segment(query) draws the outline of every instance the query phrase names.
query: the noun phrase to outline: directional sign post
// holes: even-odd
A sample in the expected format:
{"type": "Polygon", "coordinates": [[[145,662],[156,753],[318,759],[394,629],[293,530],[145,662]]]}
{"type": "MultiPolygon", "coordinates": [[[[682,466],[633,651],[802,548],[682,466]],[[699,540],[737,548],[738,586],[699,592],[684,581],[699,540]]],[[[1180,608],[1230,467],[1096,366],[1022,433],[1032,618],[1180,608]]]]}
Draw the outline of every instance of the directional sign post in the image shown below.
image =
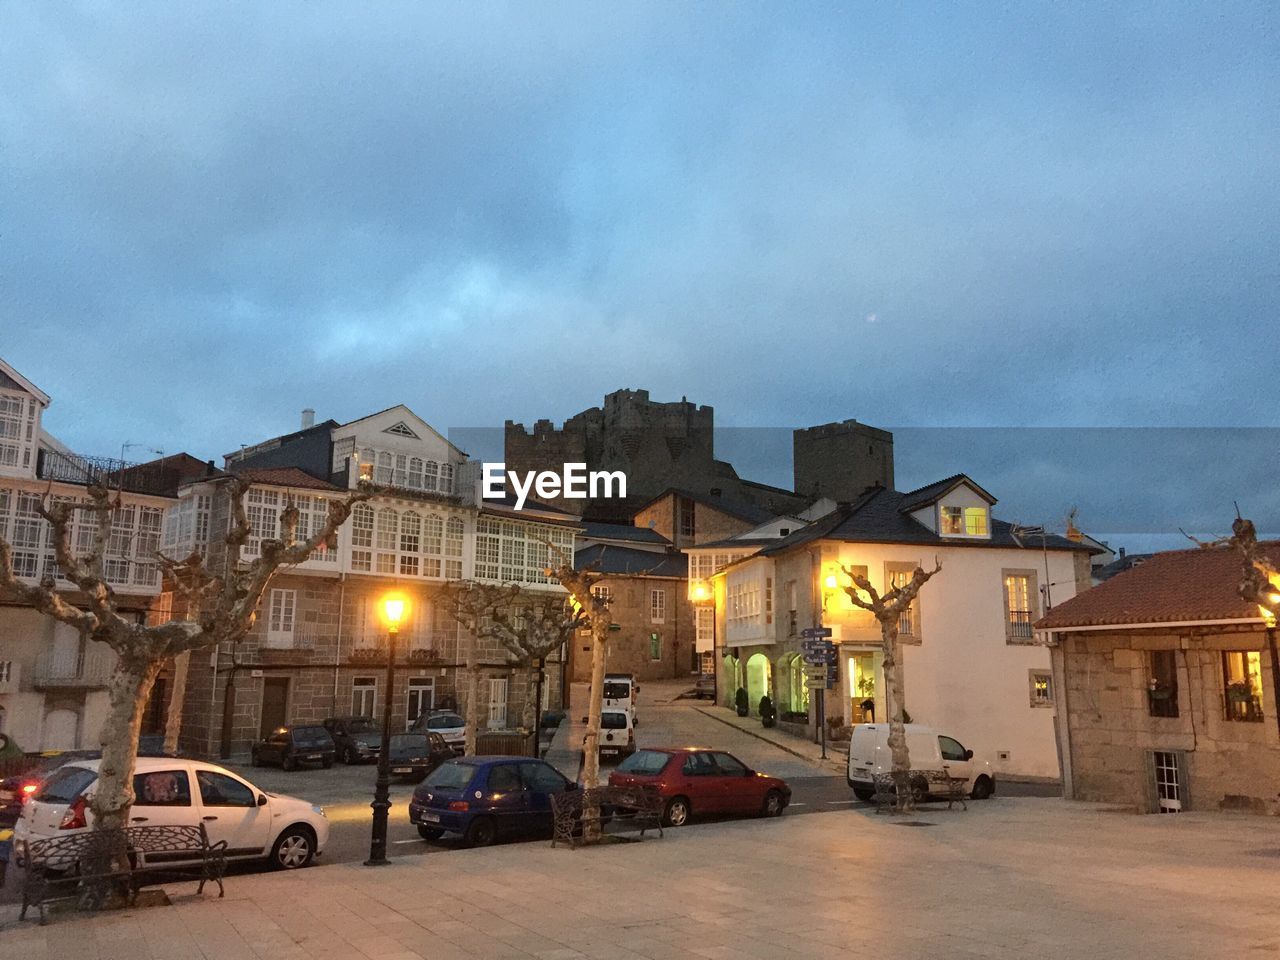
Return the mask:
{"type": "Polygon", "coordinates": [[[801,636],[806,639],[830,638],[833,634],[832,628],[828,627],[812,627],[801,630],[801,636]]]}

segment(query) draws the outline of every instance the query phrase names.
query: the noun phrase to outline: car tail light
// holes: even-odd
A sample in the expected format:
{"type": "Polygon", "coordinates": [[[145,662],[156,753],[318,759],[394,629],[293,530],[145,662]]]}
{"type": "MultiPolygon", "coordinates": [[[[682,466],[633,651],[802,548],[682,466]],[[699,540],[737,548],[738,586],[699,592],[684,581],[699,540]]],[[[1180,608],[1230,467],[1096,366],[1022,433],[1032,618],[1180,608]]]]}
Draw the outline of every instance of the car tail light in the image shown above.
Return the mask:
{"type": "Polygon", "coordinates": [[[461,812],[467,812],[469,809],[469,803],[466,801],[452,801],[448,804],[448,808],[450,811],[461,812]]]}
{"type": "Polygon", "coordinates": [[[59,829],[77,829],[87,827],[85,815],[86,804],[83,795],[72,802],[59,825],[59,829]]]}
{"type": "Polygon", "coordinates": [[[39,782],[35,781],[30,781],[22,785],[20,789],[20,802],[25,803],[39,789],[39,782]]]}

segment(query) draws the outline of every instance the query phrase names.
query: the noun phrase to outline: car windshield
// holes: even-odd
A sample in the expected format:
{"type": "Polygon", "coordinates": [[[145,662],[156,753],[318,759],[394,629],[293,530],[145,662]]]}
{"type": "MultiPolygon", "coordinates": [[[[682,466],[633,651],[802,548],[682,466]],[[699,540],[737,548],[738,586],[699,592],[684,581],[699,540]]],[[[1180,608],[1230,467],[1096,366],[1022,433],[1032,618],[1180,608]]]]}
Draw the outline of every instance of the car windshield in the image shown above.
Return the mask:
{"type": "Polygon", "coordinates": [[[429,717],[427,725],[429,729],[435,729],[452,728],[466,726],[464,721],[460,716],[450,713],[448,714],[440,714],[429,717]]]}
{"type": "Polygon", "coordinates": [[[604,685],[604,691],[603,695],[605,699],[629,699],[631,690],[630,684],[619,682],[606,682],[604,685]]]}
{"type": "Polygon", "coordinates": [[[647,750],[640,750],[628,757],[618,766],[616,771],[644,775],[655,775],[660,773],[670,759],[670,755],[665,753],[647,750]]]}
{"type": "Polygon", "coordinates": [[[378,729],[377,725],[371,718],[365,717],[358,717],[348,721],[347,726],[349,733],[356,734],[377,733],[378,729]]]}
{"type": "Polygon", "coordinates": [[[327,731],[322,727],[299,727],[293,729],[293,739],[295,744],[305,746],[324,747],[329,745],[331,739],[327,731]]]}
{"type": "Polygon", "coordinates": [[[34,799],[42,802],[63,804],[72,802],[91,784],[96,780],[97,775],[94,771],[80,767],[68,766],[55,771],[36,794],[34,799]]]}
{"type": "Polygon", "coordinates": [[[626,729],[627,725],[627,716],[624,712],[610,711],[606,711],[601,713],[601,725],[602,729],[616,730],[617,729],[626,729]]]}
{"type": "Polygon", "coordinates": [[[439,767],[429,775],[422,785],[429,790],[464,790],[472,779],[475,768],[470,764],[448,762],[439,767]]]}

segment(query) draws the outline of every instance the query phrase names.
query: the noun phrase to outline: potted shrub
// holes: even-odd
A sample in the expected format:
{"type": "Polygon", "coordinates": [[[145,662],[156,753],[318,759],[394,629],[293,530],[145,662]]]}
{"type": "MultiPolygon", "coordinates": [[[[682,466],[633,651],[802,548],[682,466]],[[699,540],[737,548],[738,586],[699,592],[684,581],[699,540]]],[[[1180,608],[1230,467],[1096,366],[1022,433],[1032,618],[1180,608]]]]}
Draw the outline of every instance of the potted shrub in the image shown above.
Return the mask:
{"type": "Polygon", "coordinates": [[[769,696],[765,694],[760,700],[758,706],[759,713],[763,726],[767,728],[775,726],[776,720],[776,710],[769,696]]]}
{"type": "Polygon", "coordinates": [[[735,699],[736,712],[739,717],[747,717],[749,714],[749,699],[745,688],[739,687],[736,692],[735,699]]]}
{"type": "Polygon", "coordinates": [[[1250,702],[1253,698],[1252,690],[1249,684],[1244,682],[1232,682],[1227,687],[1227,692],[1228,700],[1234,702],[1250,702]]]}

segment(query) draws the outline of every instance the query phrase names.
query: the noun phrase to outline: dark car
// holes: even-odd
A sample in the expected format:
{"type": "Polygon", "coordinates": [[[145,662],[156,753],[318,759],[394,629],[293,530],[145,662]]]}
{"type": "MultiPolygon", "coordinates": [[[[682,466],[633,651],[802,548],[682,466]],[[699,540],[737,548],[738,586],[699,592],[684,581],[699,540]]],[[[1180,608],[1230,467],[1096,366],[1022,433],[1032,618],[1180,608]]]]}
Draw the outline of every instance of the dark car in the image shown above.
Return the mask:
{"type": "Polygon", "coordinates": [[[381,751],[381,727],[371,717],[363,716],[325,718],[323,725],[333,738],[338,756],[347,764],[376,761],[381,751]]]}
{"type": "Polygon", "coordinates": [[[10,827],[21,815],[23,805],[52,773],[65,764],[75,760],[99,758],[100,753],[96,751],[72,750],[23,757],[19,760],[11,760],[6,765],[9,772],[0,778],[0,827],[10,827]]]}
{"type": "Polygon", "coordinates": [[[501,837],[521,835],[551,838],[553,825],[551,803],[552,795],[578,789],[577,784],[570,781],[545,761],[524,757],[465,757],[453,759],[440,765],[416,788],[409,805],[409,816],[424,839],[435,840],[447,832],[459,833],[471,846],[486,846],[501,837]]]}
{"type": "Polygon", "coordinates": [[[318,764],[327,769],[332,766],[335,756],[335,745],[332,737],[323,726],[312,724],[299,724],[279,727],[268,736],[254,744],[251,749],[251,757],[253,766],[278,765],[288,772],[294,770],[304,763],[318,764]]]}
{"type": "Polygon", "coordinates": [[[725,752],[698,748],[641,749],[623,761],[609,776],[610,786],[656,786],[665,801],[664,822],[671,826],[683,826],[693,814],[752,814],[766,816],[779,816],[790,802],[791,790],[784,780],[753,771],[735,757],[725,752]]]}
{"type": "Polygon", "coordinates": [[[440,734],[412,733],[396,734],[390,739],[389,760],[391,776],[418,783],[442,763],[453,758],[455,754],[440,734]]]}

